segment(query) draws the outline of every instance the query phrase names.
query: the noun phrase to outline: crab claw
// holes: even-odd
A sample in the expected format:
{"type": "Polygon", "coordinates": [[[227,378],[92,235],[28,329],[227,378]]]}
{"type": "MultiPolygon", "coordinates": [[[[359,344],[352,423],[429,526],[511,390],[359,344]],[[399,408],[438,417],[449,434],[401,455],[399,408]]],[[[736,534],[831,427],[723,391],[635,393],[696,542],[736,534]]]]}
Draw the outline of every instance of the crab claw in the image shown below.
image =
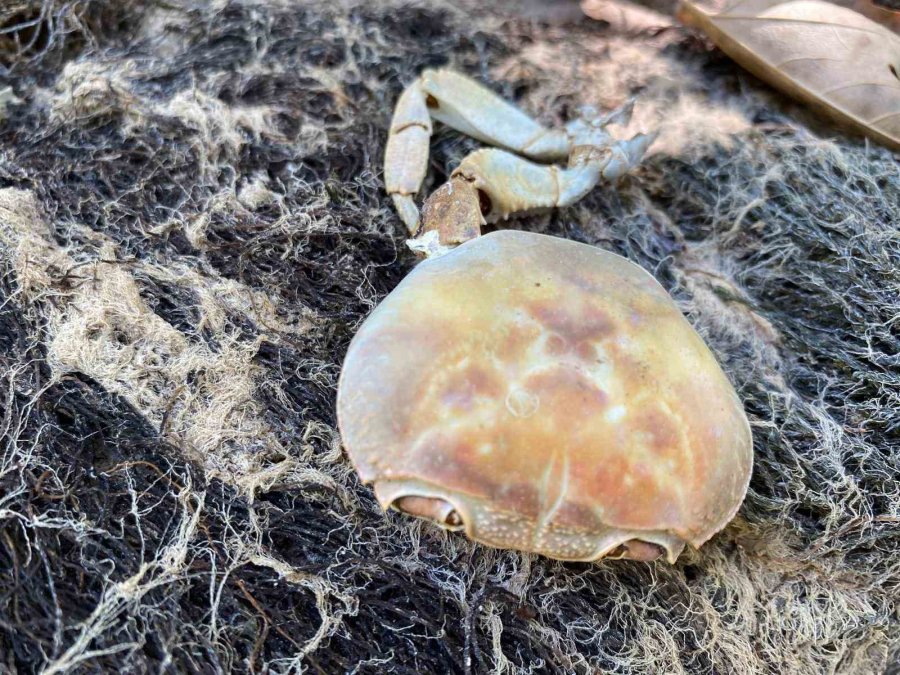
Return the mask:
{"type": "Polygon", "coordinates": [[[604,127],[611,124],[627,125],[631,120],[636,100],[636,97],[631,97],[620,107],[606,114],[599,117],[594,120],[594,125],[604,127]]]}
{"type": "Polygon", "coordinates": [[[608,161],[601,172],[604,179],[614,181],[620,178],[640,162],[645,153],[657,136],[656,132],[649,134],[639,133],[630,139],[614,142],[610,147],[611,154],[608,161]]]}
{"type": "Polygon", "coordinates": [[[414,234],[419,230],[420,216],[418,209],[412,196],[407,194],[391,194],[395,209],[399,214],[401,219],[407,227],[410,233],[414,234]]]}
{"type": "Polygon", "coordinates": [[[621,107],[602,115],[595,106],[582,106],[579,110],[579,117],[566,124],[565,129],[570,141],[570,164],[573,163],[573,151],[578,148],[586,146],[601,147],[614,146],[616,142],[606,127],[613,124],[623,126],[630,122],[633,114],[636,99],[631,97],[621,107]]]}

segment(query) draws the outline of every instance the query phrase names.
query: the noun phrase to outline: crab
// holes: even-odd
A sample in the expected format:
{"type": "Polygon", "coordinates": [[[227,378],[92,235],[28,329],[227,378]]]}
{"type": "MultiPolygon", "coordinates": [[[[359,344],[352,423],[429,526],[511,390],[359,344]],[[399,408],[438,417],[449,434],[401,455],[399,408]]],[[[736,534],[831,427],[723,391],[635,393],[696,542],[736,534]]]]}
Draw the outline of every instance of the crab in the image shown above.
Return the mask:
{"type": "Polygon", "coordinates": [[[340,378],[337,406],[342,441],[362,481],[372,485],[380,505],[423,518],[489,546],[532,552],[561,560],[588,561],[610,558],[675,561],[686,545],[700,546],[732,519],[746,494],[752,463],[752,437],[742,403],[711,352],[660,284],[637,264],[596,247],[540,234],[506,230],[480,235],[481,225],[520,212],[572,203],[602,179],[617,179],[645,153],[649,136],[616,142],[604,128],[630,111],[574,122],[561,131],[547,130],[473,81],[449,71],[426,71],[399,99],[386,154],[386,186],[413,238],[412,248],[428,255],[365,320],[349,347],[340,378]],[[568,155],[568,168],[537,164],[498,149],[479,150],[468,156],[418,213],[413,198],[423,179],[432,117],[479,138],[544,160],[568,155]]]}

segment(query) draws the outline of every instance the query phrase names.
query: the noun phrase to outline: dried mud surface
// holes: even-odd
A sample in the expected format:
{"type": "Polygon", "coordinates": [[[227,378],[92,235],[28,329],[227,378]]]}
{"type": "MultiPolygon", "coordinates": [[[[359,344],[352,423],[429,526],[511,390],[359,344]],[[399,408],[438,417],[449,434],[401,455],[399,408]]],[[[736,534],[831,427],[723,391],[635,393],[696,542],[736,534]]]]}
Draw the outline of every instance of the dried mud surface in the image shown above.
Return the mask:
{"type": "MultiPolygon", "coordinates": [[[[889,151],[843,135],[746,75],[690,32],[560,15],[426,3],[155,2],[14,0],[0,8],[0,93],[0,425],[0,672],[335,672],[899,673],[900,645],[900,168],[889,151]],[[572,564],[483,547],[396,513],[384,515],[343,456],[335,427],[334,398],[341,360],[356,327],[415,263],[381,184],[380,166],[392,104],[419,69],[448,64],[479,78],[548,124],[562,122],[583,104],[611,107],[639,95],[633,129],[659,129],[660,137],[643,165],[619,185],[601,188],[574,208],[509,224],[614,250],[647,268],[667,287],[721,360],[754,424],[756,458],[750,492],[736,520],[699,552],[687,552],[675,566],[626,562],[572,564]]],[[[439,183],[474,143],[442,128],[435,135],[428,189],[439,183]]]]}

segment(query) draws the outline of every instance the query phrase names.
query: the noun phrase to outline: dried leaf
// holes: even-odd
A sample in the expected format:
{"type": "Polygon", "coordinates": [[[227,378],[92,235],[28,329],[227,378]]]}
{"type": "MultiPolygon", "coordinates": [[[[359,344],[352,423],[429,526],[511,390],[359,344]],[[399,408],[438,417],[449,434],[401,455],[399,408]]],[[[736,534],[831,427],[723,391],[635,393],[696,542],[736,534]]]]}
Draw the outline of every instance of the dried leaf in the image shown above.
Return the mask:
{"type": "Polygon", "coordinates": [[[609,23],[613,28],[627,34],[636,33],[653,32],[673,25],[673,19],[654,10],[625,0],[581,0],[581,9],[589,17],[609,23]]]}
{"type": "MultiPolygon", "coordinates": [[[[900,0],[858,0],[826,0],[831,4],[850,9],[896,32],[900,32],[900,9],[892,10],[886,3],[897,3],[900,8],[900,0]]],[[[733,4],[733,0],[705,0],[702,5],[706,12],[720,13],[733,4]]],[[[770,6],[777,3],[772,2],[770,6]]]]}
{"type": "Polygon", "coordinates": [[[836,4],[848,7],[860,13],[878,23],[887,27],[896,33],[900,33],[900,8],[896,9],[892,9],[887,5],[874,2],[871,0],[836,0],[836,4]]]}
{"type": "Polygon", "coordinates": [[[890,148],[900,151],[900,36],[849,9],[816,0],[795,0],[788,2],[775,2],[771,0],[740,0],[718,14],[708,14],[689,1],[683,0],[678,17],[687,24],[701,29],[725,52],[758,77],[890,148]]]}

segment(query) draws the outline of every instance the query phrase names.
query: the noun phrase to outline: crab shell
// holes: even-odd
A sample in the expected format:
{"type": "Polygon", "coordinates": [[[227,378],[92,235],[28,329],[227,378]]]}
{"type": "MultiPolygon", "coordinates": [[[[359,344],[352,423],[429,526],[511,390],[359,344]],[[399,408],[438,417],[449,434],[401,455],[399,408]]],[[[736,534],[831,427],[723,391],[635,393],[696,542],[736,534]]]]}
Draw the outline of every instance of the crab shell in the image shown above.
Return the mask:
{"type": "Polygon", "coordinates": [[[449,529],[463,529],[471,539],[496,547],[531,551],[557,559],[587,561],[609,556],[641,558],[659,546],[673,563],[687,542],[699,547],[732,518],[746,494],[752,463],[751,431],[741,404],[714,357],[662,287],[642,268],[613,253],[559,238],[513,231],[500,231],[469,241],[446,255],[420,263],[365,321],[347,352],[339,387],[338,414],[343,443],[363,482],[371,483],[384,509],[402,502],[437,505],[433,518],[449,529]]]}

